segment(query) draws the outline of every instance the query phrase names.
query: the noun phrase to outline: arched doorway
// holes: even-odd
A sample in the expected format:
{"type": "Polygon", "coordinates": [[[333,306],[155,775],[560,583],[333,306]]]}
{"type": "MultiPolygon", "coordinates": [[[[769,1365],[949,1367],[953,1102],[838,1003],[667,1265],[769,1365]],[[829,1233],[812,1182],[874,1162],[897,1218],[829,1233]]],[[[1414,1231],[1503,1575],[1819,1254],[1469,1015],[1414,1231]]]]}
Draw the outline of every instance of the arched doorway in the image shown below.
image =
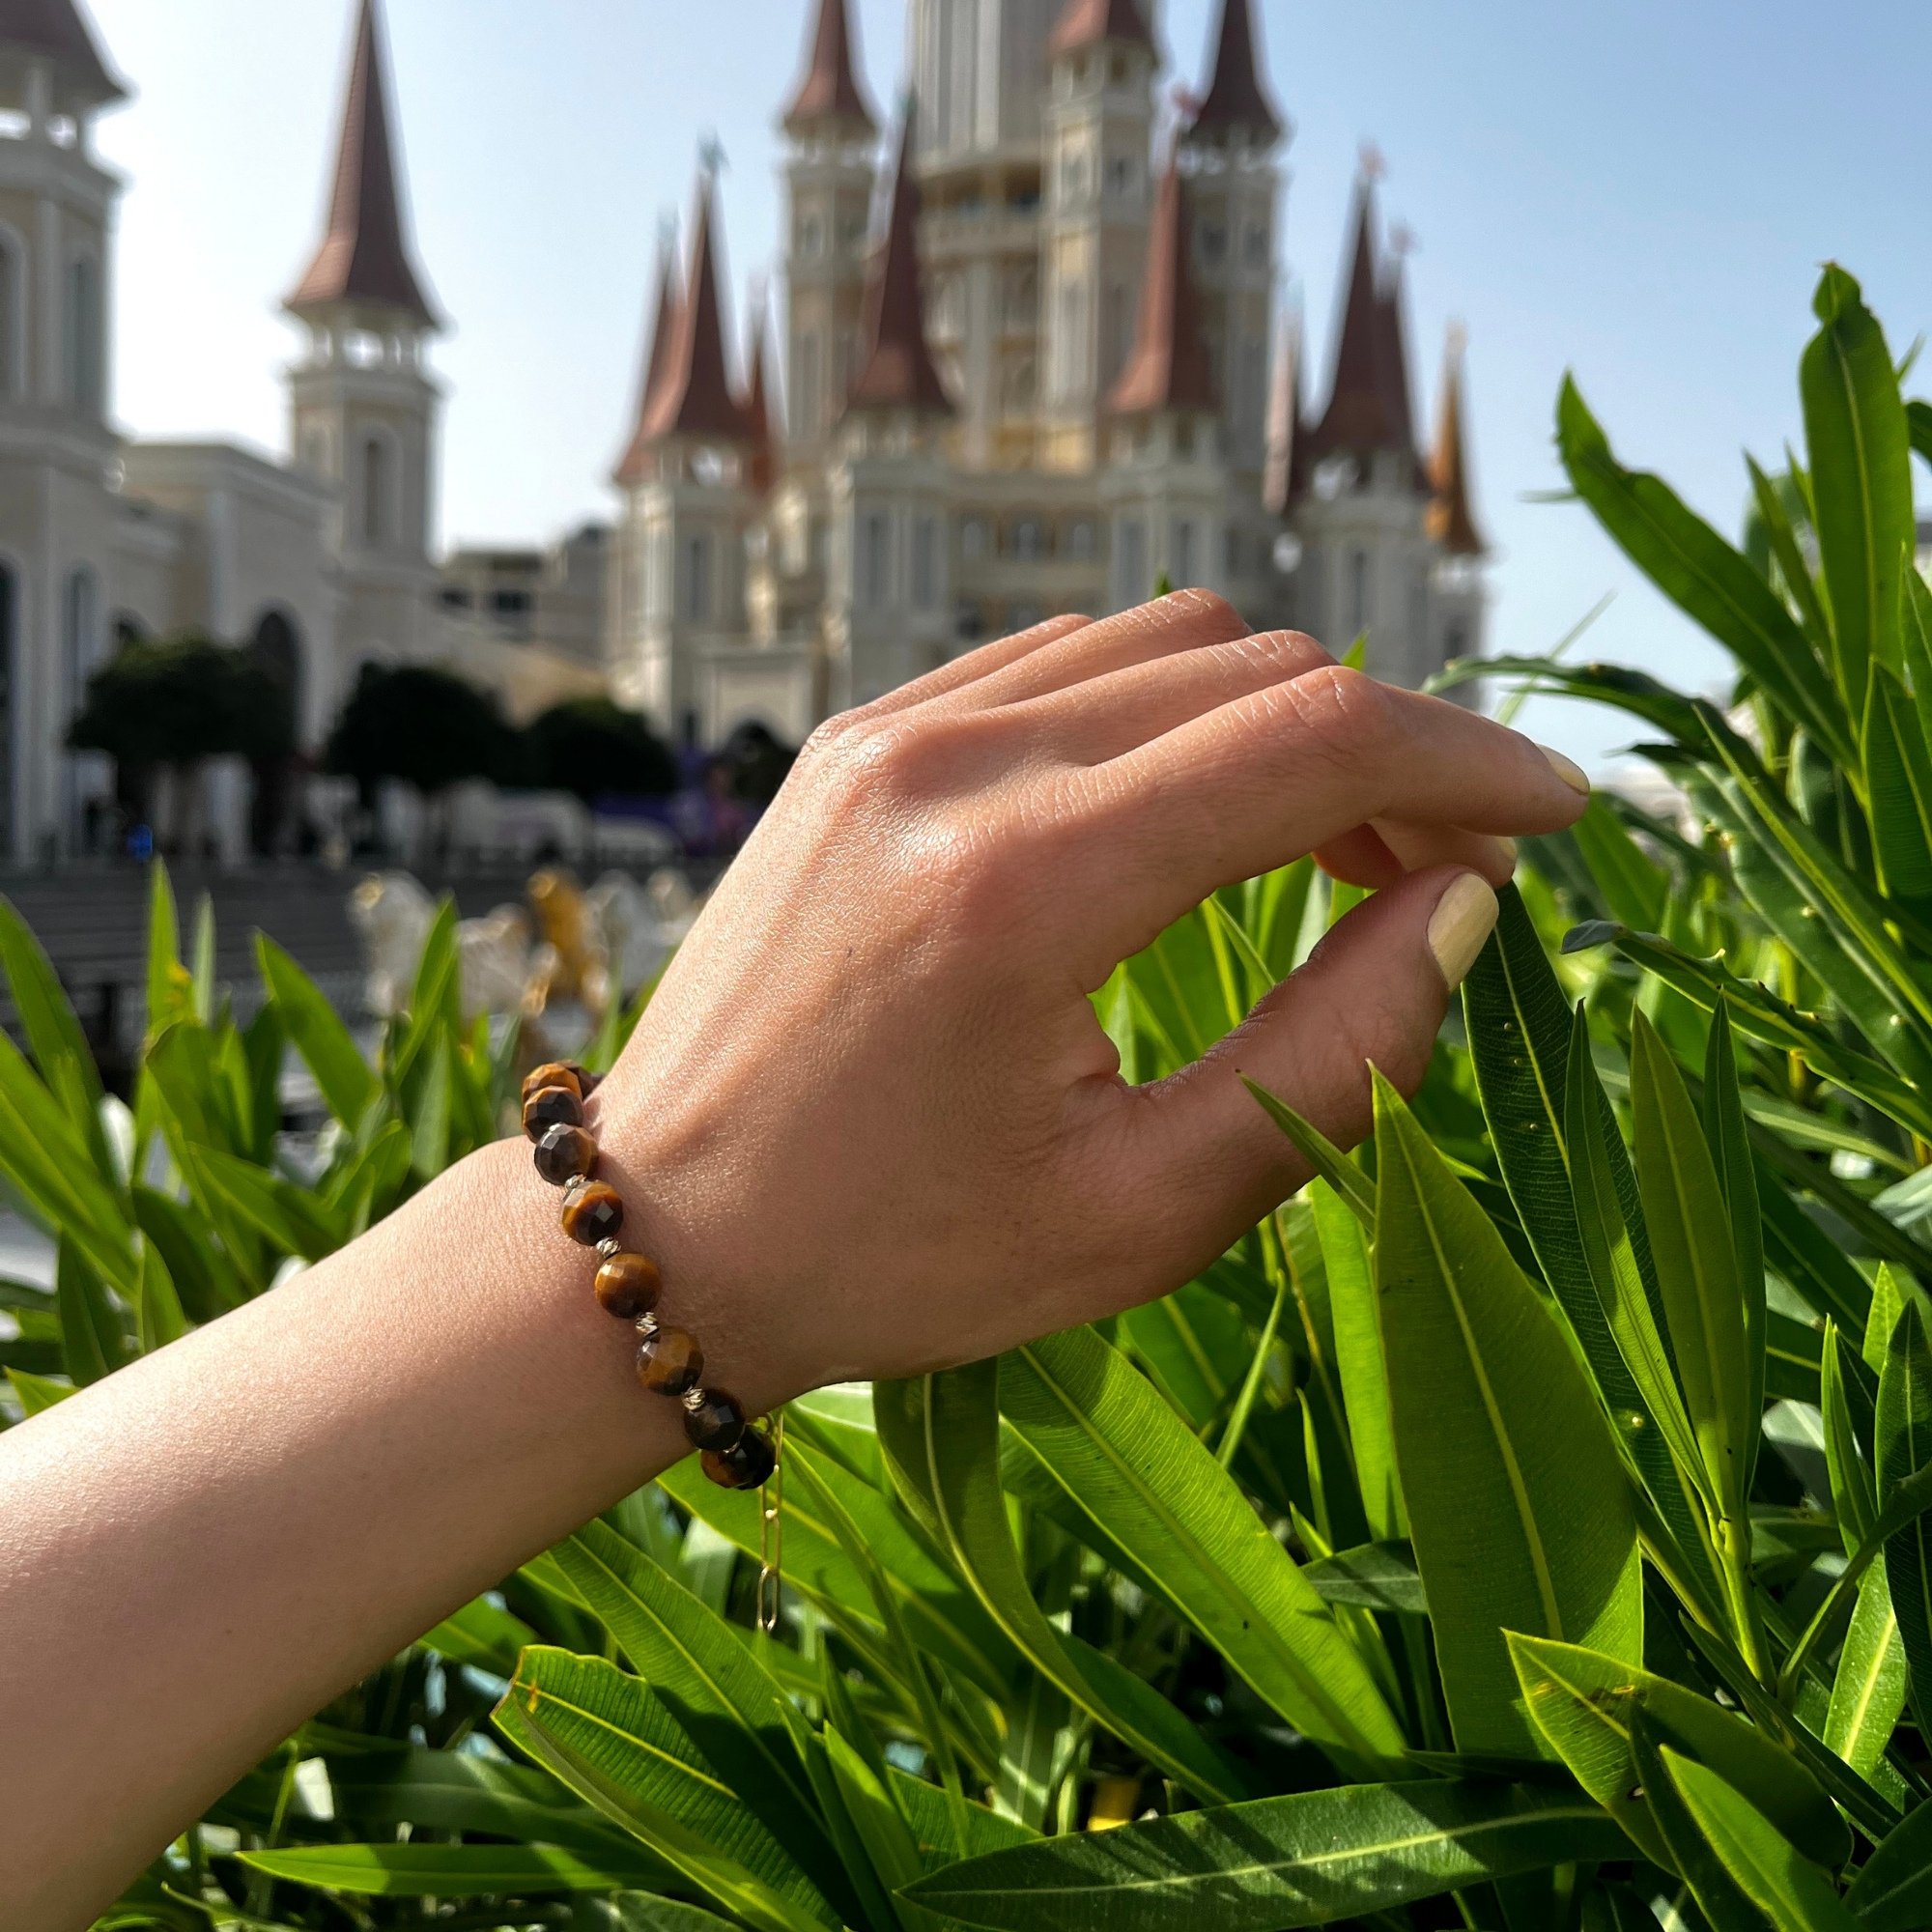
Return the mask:
{"type": "Polygon", "coordinates": [[[99,849],[107,834],[107,774],[105,762],[96,754],[76,753],[68,746],[68,734],[84,704],[88,681],[99,661],[99,582],[92,569],[82,564],[69,574],[62,592],[57,754],[59,758],[60,836],[65,851],[88,855],[99,849]]]}
{"type": "Polygon", "coordinates": [[[300,634],[293,619],[282,610],[271,609],[261,615],[247,648],[272,695],[277,714],[271,736],[279,742],[275,753],[252,760],[253,789],[250,813],[250,845],[256,856],[267,858],[291,849],[299,836],[297,809],[303,666],[300,634]]]}

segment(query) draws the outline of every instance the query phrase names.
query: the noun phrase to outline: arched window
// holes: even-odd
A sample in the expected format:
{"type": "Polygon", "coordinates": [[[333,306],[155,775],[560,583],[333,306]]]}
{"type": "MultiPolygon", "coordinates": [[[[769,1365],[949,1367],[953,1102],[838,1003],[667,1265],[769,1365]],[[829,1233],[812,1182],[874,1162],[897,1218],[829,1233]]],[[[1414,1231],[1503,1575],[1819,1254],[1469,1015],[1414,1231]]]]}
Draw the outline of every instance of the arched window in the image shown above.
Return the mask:
{"type": "Polygon", "coordinates": [[[102,329],[101,270],[99,261],[89,254],[75,257],[69,265],[64,335],[65,360],[65,392],[70,407],[79,414],[98,418],[104,407],[104,380],[102,329]]]}
{"type": "Polygon", "coordinates": [[[395,457],[392,443],[384,434],[371,434],[363,441],[361,474],[361,519],[363,542],[372,547],[384,547],[393,541],[395,526],[395,457]]]}

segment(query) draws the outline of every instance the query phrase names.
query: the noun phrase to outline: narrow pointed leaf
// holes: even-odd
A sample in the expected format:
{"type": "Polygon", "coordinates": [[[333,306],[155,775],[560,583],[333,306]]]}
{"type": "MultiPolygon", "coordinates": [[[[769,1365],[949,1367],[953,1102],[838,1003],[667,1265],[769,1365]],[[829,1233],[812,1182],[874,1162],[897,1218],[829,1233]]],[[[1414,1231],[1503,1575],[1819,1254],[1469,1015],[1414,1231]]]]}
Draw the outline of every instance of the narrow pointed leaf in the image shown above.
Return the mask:
{"type": "Polygon", "coordinates": [[[1765,1395],[1767,1313],[1762,1232],[1754,1164],[1742,1098],[1728,1003],[1720,999],[1714,1012],[1707,1047],[1703,1099],[1704,1124],[1734,1249],[1743,1312],[1747,1384],[1742,1418],[1744,1428],[1742,1493],[1749,1494],[1757,1458],[1765,1395]]]}
{"type": "Polygon", "coordinates": [[[1308,1193],[1323,1261],[1336,1357],[1357,1484],[1371,1538],[1391,1542],[1406,1536],[1406,1521],[1397,1469],[1372,1266],[1362,1228],[1339,1195],[1323,1181],[1315,1182],[1308,1193]]]}
{"type": "Polygon", "coordinates": [[[1879,1844],[1856,1876],[1845,1899],[1866,1932],[1919,1932],[1932,1921],[1932,1805],[1919,1804],[1879,1844]]]}
{"type": "Polygon", "coordinates": [[[264,984],[281,1013],[289,1037],[309,1069],[333,1116],[353,1131],[381,1086],[340,1016],[296,961],[263,933],[257,935],[257,956],[264,984]]]}
{"type": "Polygon", "coordinates": [[[1210,1932],[1258,1932],[1359,1920],[1413,1900],[1573,1860],[1613,1858],[1629,1850],[1619,1832],[1595,1804],[1560,1789],[1433,1780],[1298,1793],[1130,1825],[1115,1831],[1052,1838],[949,1866],[909,1889],[909,1898],[957,1922],[1016,1932],[1167,1932],[1183,1925],[1210,1932]]]}
{"type": "Polygon", "coordinates": [[[1860,1584],[1856,1607],[1837,1662],[1824,1732],[1824,1743],[1862,1777],[1870,1778],[1881,1762],[1906,1701],[1907,1676],[1904,1656],[1883,1565],[1868,1568],[1860,1584]]]}
{"type": "MultiPolygon", "coordinates": [[[[1881,1510],[1896,1505],[1904,1486],[1932,1466],[1932,1336],[1922,1303],[1916,1297],[1905,1304],[1891,1337],[1880,1383],[1876,1421],[1877,1483],[1881,1510]]],[[[1884,1566],[1908,1668],[1911,1704],[1922,1733],[1932,1734],[1932,1521],[1922,1512],[1885,1538],[1884,1566]]]]}
{"type": "Polygon", "coordinates": [[[1869,821],[1882,883],[1887,893],[1923,907],[1932,897],[1932,756],[1906,694],[1891,670],[1880,666],[1872,672],[1864,733],[1865,774],[1869,799],[1869,821]]]}
{"type": "Polygon", "coordinates": [[[1378,1082],[1377,1281],[1399,1467],[1458,1749],[1516,1756],[1538,1754],[1546,1747],[1522,1710],[1503,1633],[1513,1629],[1585,1644],[1633,1662],[1641,1655],[1641,1612],[1635,1530],[1626,1480],[1600,1406],[1549,1312],[1518,1269],[1489,1217],[1455,1179],[1393,1089],[1378,1082]]]}
{"type": "Polygon", "coordinates": [[[1243,1083],[1314,1172],[1335,1191],[1366,1226],[1372,1225],[1375,1209],[1375,1183],[1364,1174],[1359,1165],[1289,1106],[1251,1080],[1243,1083]]]}
{"type": "Polygon", "coordinates": [[[1832,1501],[1840,1525],[1846,1553],[1851,1555],[1870,1536],[1878,1514],[1872,1476],[1860,1448],[1847,1393],[1840,1337],[1834,1321],[1827,1320],[1821,1362],[1820,1401],[1832,1501]]]}
{"type": "Polygon", "coordinates": [[[617,1849],[593,1861],[573,1852],[542,1846],[378,1843],[321,1846],[241,1853],[241,1862],[250,1869],[280,1880],[360,1896],[456,1898],[501,1895],[531,1897],[577,1892],[597,1892],[652,1883],[663,1869],[656,1860],[617,1849]]]}

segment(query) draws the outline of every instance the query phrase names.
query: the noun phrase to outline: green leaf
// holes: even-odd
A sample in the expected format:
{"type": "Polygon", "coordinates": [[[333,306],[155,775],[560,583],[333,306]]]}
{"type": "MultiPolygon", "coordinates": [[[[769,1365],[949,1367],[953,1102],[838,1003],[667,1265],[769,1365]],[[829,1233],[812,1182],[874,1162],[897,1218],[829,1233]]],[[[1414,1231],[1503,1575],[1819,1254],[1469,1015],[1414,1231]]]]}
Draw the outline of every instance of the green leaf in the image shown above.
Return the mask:
{"type": "Polygon", "coordinates": [[[1243,1079],[1244,1085],[1316,1174],[1346,1202],[1365,1227],[1373,1224],[1375,1209],[1375,1183],[1362,1172],[1361,1167],[1288,1105],[1252,1081],[1243,1079]]]}
{"type": "Polygon", "coordinates": [[[1625,1477],[1601,1409],[1554,1320],[1518,1268],[1489,1217],[1455,1179],[1397,1094],[1377,1076],[1378,1213],[1375,1262],[1398,1461],[1458,1749],[1511,1757],[1539,1754],[1543,1742],[1522,1712],[1503,1632],[1518,1630],[1581,1643],[1632,1661],[1641,1655],[1641,1600],[1635,1528],[1625,1477]]]}
{"type": "Polygon", "coordinates": [[[189,1325],[161,1253],[153,1242],[143,1242],[140,1261],[140,1277],[135,1305],[138,1342],[142,1353],[151,1352],[185,1335],[189,1325]]]}
{"type": "Polygon", "coordinates": [[[62,1237],[58,1249],[55,1297],[60,1326],[65,1368],[77,1386],[97,1381],[125,1365],[132,1356],[123,1320],[101,1279],[71,1238],[62,1237]]]}
{"type": "Polygon", "coordinates": [[[1374,1278],[1367,1245],[1357,1219],[1326,1182],[1316,1181],[1308,1192],[1324,1265],[1336,1357],[1358,1490],[1372,1539],[1391,1541],[1406,1537],[1406,1520],[1396,1464],[1386,1373],[1382,1358],[1374,1278]]]}
{"type": "Polygon", "coordinates": [[[1659,1857],[1659,1831],[1641,1800],[1632,1800],[1632,1731],[1640,1713],[1658,1739],[1722,1775],[1810,1855],[1827,1863],[1840,1863],[1851,1852],[1850,1836],[1826,1794],[1784,1746],[1734,1714],[1674,1682],[1588,1648],[1510,1634],[1509,1650],[1531,1718],[1579,1783],[1659,1857]]]}
{"type": "Polygon", "coordinates": [[[1629,1848],[1600,1807],[1572,1792],[1501,1783],[1430,1780],[1304,1792],[1164,1818],[1102,1833],[1063,1836],[952,1864],[910,1887],[907,1896],[952,1919],[1010,1932],[1168,1932],[1181,1924],[1207,1932],[1259,1932],[1363,1919],[1409,1901],[1565,1861],[1619,1857],[1629,1848]]]}
{"type": "Polygon", "coordinates": [[[1662,1864],[1685,1880],[1710,1932],[1766,1932],[1765,1921],[1735,1882],[1689,1810],[1663,1758],[1657,1735],[1640,1711],[1631,1717],[1630,1774],[1634,1788],[1642,1790],[1644,1803],[1663,1847],[1662,1864]]]}
{"type": "Polygon", "coordinates": [[[1570,833],[1611,916],[1640,929],[1653,929],[1662,919],[1671,883],[1669,873],[1644,853],[1605,796],[1598,793],[1591,798],[1582,817],[1570,833]]]}
{"type": "Polygon", "coordinates": [[[1884,1838],[1857,1874],[1846,1896],[1846,1903],[1866,1932],[1920,1932],[1932,1919],[1932,1805],[1921,1804],[1884,1838]]]}
{"type": "Polygon", "coordinates": [[[157,857],[150,862],[150,900],[146,981],[146,1038],[151,1041],[180,1020],[192,1017],[192,981],[179,957],[179,923],[176,903],[165,863],[157,857]]]}
{"type": "Polygon", "coordinates": [[[1836,1666],[1822,1741],[1862,1777],[1870,1778],[1883,1759],[1905,1702],[1907,1683],[1905,1660],[1884,1569],[1875,1565],[1861,1577],[1854,1613],[1836,1666]]]}
{"type": "Polygon", "coordinates": [[[1304,1566],[1302,1575],[1326,1602],[1421,1615],[1427,1612],[1427,1602],[1410,1546],[1406,1542],[1377,1542],[1341,1550],[1304,1566]]]}
{"type": "Polygon", "coordinates": [[[1871,673],[1864,729],[1865,778],[1869,800],[1868,818],[1882,884],[1886,893],[1917,904],[1921,911],[1932,896],[1932,757],[1908,696],[1892,671],[1880,665],[1871,673]]]}
{"type": "Polygon", "coordinates": [[[803,1932],[806,1927],[837,1924],[836,1915],[781,1845],[713,1772],[662,1698],[605,1662],[534,1646],[524,1653],[511,1687],[496,1710],[496,1723],[510,1741],[643,1842],[717,1904],[763,1932],[803,1932]]]}
{"type": "Polygon", "coordinates": [[[998,1387],[1001,1364],[994,1360],[924,1378],[922,1422],[925,1486],[955,1559],[993,1616],[1030,1662],[1090,1715],[1181,1785],[1208,1803],[1244,1795],[1242,1776],[1170,1702],[1110,1656],[1054,1629],[1034,1602],[1014,1549],[998,1468],[998,1387]]]}
{"type": "Polygon", "coordinates": [[[1573,484],[1613,539],[1662,591],[1729,650],[1741,666],[1790,717],[1844,759],[1853,753],[1846,717],[1804,634],[1763,576],[1654,475],[1623,469],[1571,378],[1565,377],[1557,407],[1557,448],[1573,484]]]}
{"type": "Polygon", "coordinates": [[[829,1897],[850,1908],[841,1869],[814,1816],[809,1779],[783,1721],[783,1691],[756,1662],[725,1623],[608,1525],[594,1520],[552,1552],[586,1605],[609,1629],[628,1661],[697,1742],[711,1765],[829,1897]]]}
{"type": "Polygon", "coordinates": [[[10,900],[0,897],[0,960],[28,1046],[44,1081],[62,1103],[103,1179],[113,1173],[99,1122],[101,1090],[92,1055],[60,981],[43,949],[10,900]]]}
{"type": "MultiPolygon", "coordinates": [[[[1920,1299],[1908,1299],[1891,1335],[1880,1382],[1875,1435],[1878,1494],[1882,1510],[1895,1502],[1901,1486],[1932,1465],[1932,1336],[1920,1299]]],[[[1884,1548],[1885,1571],[1906,1660],[1911,1705],[1921,1732],[1932,1736],[1932,1523],[1922,1512],[1887,1537],[1884,1548]]]]}
{"type": "Polygon", "coordinates": [[[1739,1890],[1781,1932],[1857,1932],[1860,1921],[1842,1905],[1826,1871],[1802,1856],[1762,1813],[1714,1771],[1664,1747],[1659,1754],[1683,1804],[1739,1890]]]}
{"type": "Polygon", "coordinates": [[[1703,1117],[1706,1135],[1732,1240],[1744,1318],[1744,1361],[1748,1381],[1744,1403],[1745,1431],[1741,1493],[1749,1494],[1756,1465],[1765,1396],[1767,1317],[1762,1232],[1754,1166],[1743,1103],[1727,1001],[1719,999],[1710,1029],[1704,1073],[1703,1117]]]}
{"type": "Polygon", "coordinates": [[[1830,620],[1784,501],[1775,484],[1748,455],[1746,459],[1754,499],[1780,580],[1798,607],[1798,617],[1818,655],[1829,665],[1836,660],[1830,620]]]}
{"type": "Polygon", "coordinates": [[[524,1896],[600,1891],[653,1881],[662,1869],[655,1860],[617,1850],[593,1861],[568,1851],[538,1846],[373,1843],[240,1853],[242,1864],[274,1878],[357,1895],[453,1898],[498,1895],[524,1896]]]}
{"type": "Polygon", "coordinates": [[[1668,1331],[1688,1410],[1715,1494],[1727,1518],[1743,1518],[1747,1470],[1759,1419],[1752,1407],[1753,1373],[1747,1356],[1747,1323],[1735,1244],[1713,1157],[1682,1076],[1641,1010],[1633,1014],[1632,1089],[1635,1169],[1668,1321],[1668,1331]]]}
{"type": "Polygon", "coordinates": [[[1835,264],[1826,266],[1812,304],[1822,326],[1801,356],[1800,380],[1816,531],[1838,653],[1838,684],[1852,718],[1863,716],[1869,671],[1874,665],[1902,668],[1898,625],[1900,562],[1916,542],[1909,433],[1894,364],[1879,324],[1863,304],[1858,283],[1835,264]]]}
{"type": "Polygon", "coordinates": [[[339,1015],[295,960],[265,934],[257,933],[256,951],[263,982],[281,1015],[289,1037],[311,1072],[326,1103],[338,1121],[353,1132],[379,1090],[379,1082],[339,1015]]]}
{"type": "Polygon", "coordinates": [[[1064,1489],[1070,1502],[1136,1558],[1165,1599],[1207,1638],[1272,1709],[1356,1776],[1399,1761],[1405,1741],[1393,1713],[1329,1610],[1230,1477],[1139,1374],[1090,1328],[1049,1337],[1017,1350],[1001,1364],[1000,1409],[1064,1489]]]}
{"type": "Polygon", "coordinates": [[[342,1245],[343,1232],[328,1215],[317,1194],[270,1170],[213,1147],[196,1148],[194,1159],[207,1182],[241,1219],[285,1253],[297,1255],[311,1263],[325,1258],[342,1245]]]}
{"type": "Polygon", "coordinates": [[[40,1413],[77,1392],[74,1386],[9,1366],[5,1374],[20,1403],[25,1418],[40,1413]]]}

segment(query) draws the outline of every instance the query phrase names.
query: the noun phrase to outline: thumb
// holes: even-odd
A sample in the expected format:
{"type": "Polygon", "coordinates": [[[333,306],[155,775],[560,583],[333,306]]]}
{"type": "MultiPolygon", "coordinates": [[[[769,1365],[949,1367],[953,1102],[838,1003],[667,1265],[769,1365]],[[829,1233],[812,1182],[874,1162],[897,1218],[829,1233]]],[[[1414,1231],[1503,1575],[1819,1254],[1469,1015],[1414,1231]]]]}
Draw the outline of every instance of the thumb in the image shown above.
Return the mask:
{"type": "Polygon", "coordinates": [[[1244,1076],[1275,1094],[1344,1149],[1357,1145],[1372,1128],[1371,1063],[1406,1095],[1420,1085],[1450,997],[1474,961],[1497,920],[1497,900],[1490,885],[1475,871],[1446,867],[1408,875],[1354,908],[1325,936],[1304,965],[1261,1001],[1245,1021],[1192,1065],[1141,1093],[1127,1159],[1135,1183],[1122,1198],[1143,1201],[1162,1224],[1149,1231],[1149,1253],[1171,1276],[1148,1292],[1158,1293],[1194,1274],[1309,1177],[1307,1167],[1242,1084],[1244,1076]]]}

